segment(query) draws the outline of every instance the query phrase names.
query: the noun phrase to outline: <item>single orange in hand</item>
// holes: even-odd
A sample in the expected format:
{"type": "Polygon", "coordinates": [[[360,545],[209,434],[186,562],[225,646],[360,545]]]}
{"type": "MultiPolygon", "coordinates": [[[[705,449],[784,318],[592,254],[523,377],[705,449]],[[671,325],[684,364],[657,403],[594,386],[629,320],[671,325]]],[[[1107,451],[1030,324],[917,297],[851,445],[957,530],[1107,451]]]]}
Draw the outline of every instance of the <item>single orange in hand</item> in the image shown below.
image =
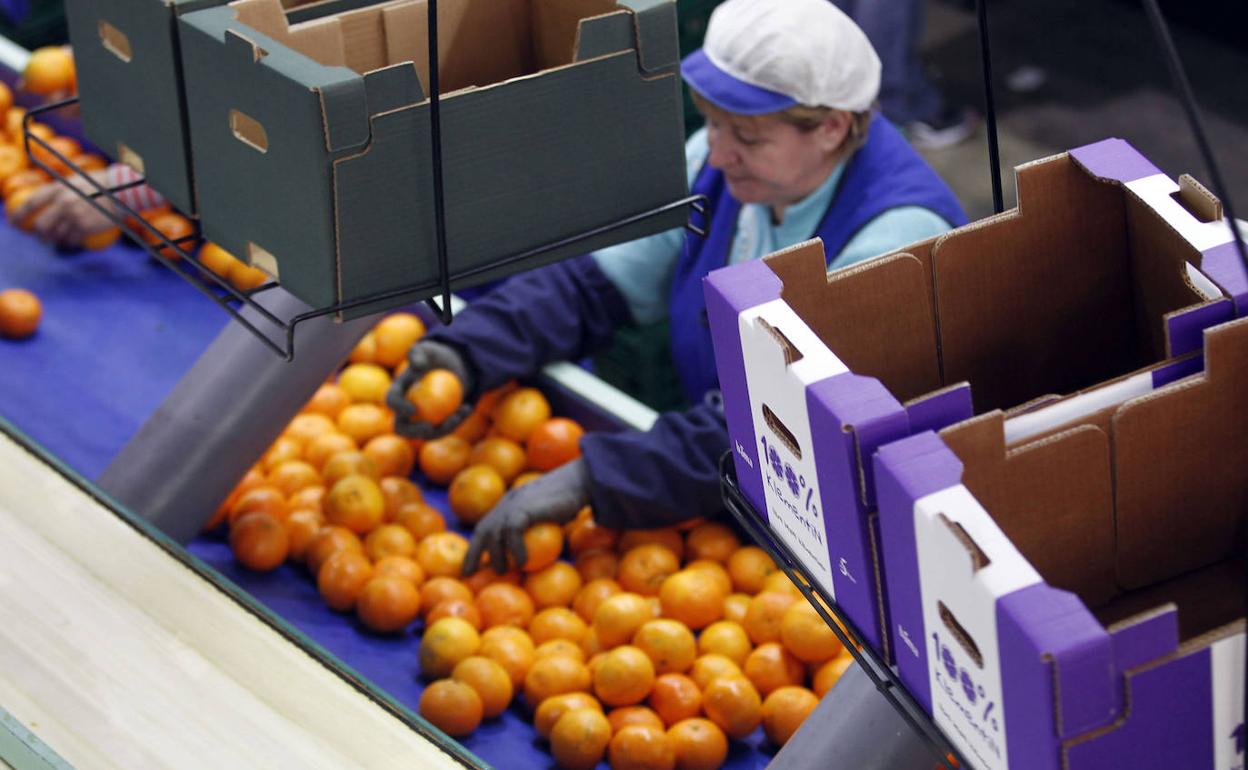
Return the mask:
{"type": "Polygon", "coordinates": [[[340,611],[347,611],[353,608],[357,599],[372,576],[373,568],[366,556],[351,549],[341,549],[329,556],[317,573],[317,587],[327,605],[332,609],[340,611]]]}
{"type": "Polygon", "coordinates": [[[695,682],[684,674],[668,673],[659,676],[654,682],[647,703],[661,718],[666,726],[670,727],[680,721],[698,716],[701,710],[702,694],[695,682]]]}
{"type": "Polygon", "coordinates": [[[667,735],[676,757],[676,765],[679,770],[718,770],[726,760],[729,748],[727,738],[721,729],[710,720],[695,717],[677,722],[668,729],[667,735]]]}
{"type": "Polygon", "coordinates": [[[543,422],[529,433],[526,443],[526,455],[529,467],[539,471],[549,471],[581,456],[580,440],[585,430],[576,422],[568,418],[556,417],[543,422]]]}
{"type": "Polygon", "coordinates": [[[500,435],[517,442],[523,443],[536,428],[551,417],[551,411],[549,403],[539,390],[527,387],[515,390],[502,398],[494,409],[492,415],[494,426],[500,435]]]}
{"type": "Polygon", "coordinates": [[[419,702],[420,715],[448,735],[455,737],[463,737],[472,733],[479,725],[483,715],[483,706],[480,696],[468,685],[452,679],[446,679],[429,685],[422,694],[419,702]]]}
{"type": "Polygon", "coordinates": [[[630,725],[623,728],[614,734],[608,746],[608,759],[612,770],[674,770],[676,760],[672,746],[664,730],[657,728],[639,725],[630,725]]]}
{"type": "Polygon", "coordinates": [[[602,759],[613,735],[608,719],[597,709],[579,709],[563,714],[555,724],[550,733],[551,751],[557,765],[566,770],[592,770],[602,759]]]}
{"type": "Polygon", "coordinates": [[[762,705],[762,720],[765,733],[772,742],[778,745],[784,745],[819,703],[819,698],[808,689],[798,686],[786,686],[776,690],[766,697],[762,705]]]}
{"type": "Polygon", "coordinates": [[[425,442],[419,453],[419,463],[422,473],[431,481],[437,484],[447,484],[467,465],[471,450],[471,445],[453,434],[425,442]]]}
{"type": "Polygon", "coordinates": [[[289,536],[280,520],[264,512],[251,512],[242,516],[230,526],[230,544],[235,556],[243,566],[256,571],[269,571],[279,566],[286,560],[289,550],[289,536]]]}
{"type": "Polygon", "coordinates": [[[497,662],[490,658],[479,655],[474,655],[461,660],[454,668],[451,675],[454,680],[463,682],[473,688],[481,698],[483,706],[483,717],[488,718],[499,716],[511,702],[514,692],[514,686],[506,670],[497,662]]]}
{"type": "Polygon", "coordinates": [[[410,580],[394,575],[374,575],[364,586],[356,601],[356,612],[362,623],[371,630],[384,633],[401,631],[417,618],[420,606],[420,592],[410,580]]]}
{"type": "Polygon", "coordinates": [[[410,387],[405,395],[415,407],[415,419],[435,425],[441,424],[463,404],[463,387],[458,378],[451,372],[445,369],[433,369],[425,374],[421,379],[410,387]]]}
{"type": "Polygon", "coordinates": [[[452,510],[463,524],[473,525],[480,521],[498,502],[506,492],[505,482],[496,470],[488,465],[470,465],[454,476],[448,491],[448,501],[452,510]]]}
{"type": "Polygon", "coordinates": [[[8,289],[0,292],[0,335],[9,338],[18,339],[31,336],[37,329],[42,315],[42,309],[40,301],[33,293],[23,289],[8,289]]]}
{"type": "Polygon", "coordinates": [[[476,599],[485,627],[490,628],[500,625],[512,625],[522,628],[527,628],[535,613],[535,608],[531,597],[521,588],[505,583],[494,583],[483,589],[476,599]]]}

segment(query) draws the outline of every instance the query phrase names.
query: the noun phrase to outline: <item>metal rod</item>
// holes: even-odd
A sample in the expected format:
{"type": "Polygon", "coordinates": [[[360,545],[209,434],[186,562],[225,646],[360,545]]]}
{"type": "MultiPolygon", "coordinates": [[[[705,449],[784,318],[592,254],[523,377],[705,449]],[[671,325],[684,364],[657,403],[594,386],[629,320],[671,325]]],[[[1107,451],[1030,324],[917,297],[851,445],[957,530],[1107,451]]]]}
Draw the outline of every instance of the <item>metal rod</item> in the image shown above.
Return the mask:
{"type": "Polygon", "coordinates": [[[428,23],[430,127],[436,244],[442,300],[441,309],[430,303],[444,325],[452,321],[451,302],[451,282],[447,250],[440,117],[440,87],[437,0],[428,0],[427,13],[428,23]]]}
{"type": "Polygon", "coordinates": [[[987,0],[976,0],[977,19],[984,85],[984,92],[990,172],[993,196],[994,212],[1000,214],[1003,210],[1003,199],[995,100],[992,74],[987,5],[987,0]]]}

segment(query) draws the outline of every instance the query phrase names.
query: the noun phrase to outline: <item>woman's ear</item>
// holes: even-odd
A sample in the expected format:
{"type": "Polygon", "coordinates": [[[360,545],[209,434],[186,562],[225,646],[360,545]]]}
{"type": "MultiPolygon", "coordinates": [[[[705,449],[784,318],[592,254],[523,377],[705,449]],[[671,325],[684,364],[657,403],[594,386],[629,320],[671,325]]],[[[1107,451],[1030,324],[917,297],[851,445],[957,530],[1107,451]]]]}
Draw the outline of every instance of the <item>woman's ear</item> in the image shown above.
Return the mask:
{"type": "Polygon", "coordinates": [[[841,110],[831,110],[816,130],[820,147],[824,152],[831,153],[839,151],[849,137],[854,116],[850,112],[841,110]]]}

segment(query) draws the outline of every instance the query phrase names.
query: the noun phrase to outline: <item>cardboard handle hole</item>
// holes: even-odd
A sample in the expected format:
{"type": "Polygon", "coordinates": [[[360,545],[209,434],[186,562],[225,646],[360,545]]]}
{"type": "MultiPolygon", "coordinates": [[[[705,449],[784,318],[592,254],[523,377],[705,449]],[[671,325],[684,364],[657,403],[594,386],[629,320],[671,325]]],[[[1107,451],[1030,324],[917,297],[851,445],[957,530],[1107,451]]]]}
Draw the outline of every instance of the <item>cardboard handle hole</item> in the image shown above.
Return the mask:
{"type": "Polygon", "coordinates": [[[790,365],[799,361],[803,358],[803,354],[781,330],[773,326],[764,319],[759,319],[758,322],[763,330],[773,337],[784,353],[786,365],[790,365]]]}
{"type": "Polygon", "coordinates": [[[764,420],[767,425],[781,444],[800,460],[802,456],[802,451],[794,435],[765,403],[762,408],[764,420]]]}
{"type": "Polygon", "coordinates": [[[129,63],[132,58],[132,49],[127,36],[113,25],[106,21],[100,19],[97,24],[97,32],[104,48],[124,62],[129,63]]]}
{"type": "Polygon", "coordinates": [[[938,609],[941,620],[953,637],[969,656],[979,669],[984,669],[983,656],[974,640],[943,602],[938,601],[938,609]]]}
{"type": "Polygon", "coordinates": [[[236,109],[231,109],[229,115],[230,127],[233,134],[238,140],[262,153],[267,153],[269,146],[267,134],[262,124],[253,118],[236,109]]]}
{"type": "Polygon", "coordinates": [[[1222,204],[1220,200],[1194,178],[1187,174],[1182,174],[1179,179],[1180,190],[1170,196],[1201,223],[1208,223],[1218,221],[1223,218],[1222,204]]]}

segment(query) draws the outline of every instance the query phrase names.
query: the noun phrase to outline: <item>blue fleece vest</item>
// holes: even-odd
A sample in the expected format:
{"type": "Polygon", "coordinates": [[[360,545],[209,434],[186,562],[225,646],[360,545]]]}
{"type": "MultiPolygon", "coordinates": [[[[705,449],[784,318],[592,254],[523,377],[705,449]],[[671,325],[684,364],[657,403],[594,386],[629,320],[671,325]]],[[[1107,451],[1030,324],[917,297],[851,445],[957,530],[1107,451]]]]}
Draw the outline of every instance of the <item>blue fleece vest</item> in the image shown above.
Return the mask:
{"type": "MultiPolygon", "coordinates": [[[[823,219],[813,235],[821,238],[829,260],[837,256],[863,227],[885,211],[902,206],[919,206],[930,210],[957,227],[967,220],[953,192],[885,118],[877,114],[871,121],[867,141],[851,158],[823,219]]],[[[726,266],[742,206],[730,195],[722,173],[706,163],[696,178],[691,192],[707,196],[712,211],[706,238],[689,233],[673,277],[670,299],[671,353],[689,404],[700,403],[708,391],[719,388],[702,284],[702,280],[710,271],[726,266]]]]}

